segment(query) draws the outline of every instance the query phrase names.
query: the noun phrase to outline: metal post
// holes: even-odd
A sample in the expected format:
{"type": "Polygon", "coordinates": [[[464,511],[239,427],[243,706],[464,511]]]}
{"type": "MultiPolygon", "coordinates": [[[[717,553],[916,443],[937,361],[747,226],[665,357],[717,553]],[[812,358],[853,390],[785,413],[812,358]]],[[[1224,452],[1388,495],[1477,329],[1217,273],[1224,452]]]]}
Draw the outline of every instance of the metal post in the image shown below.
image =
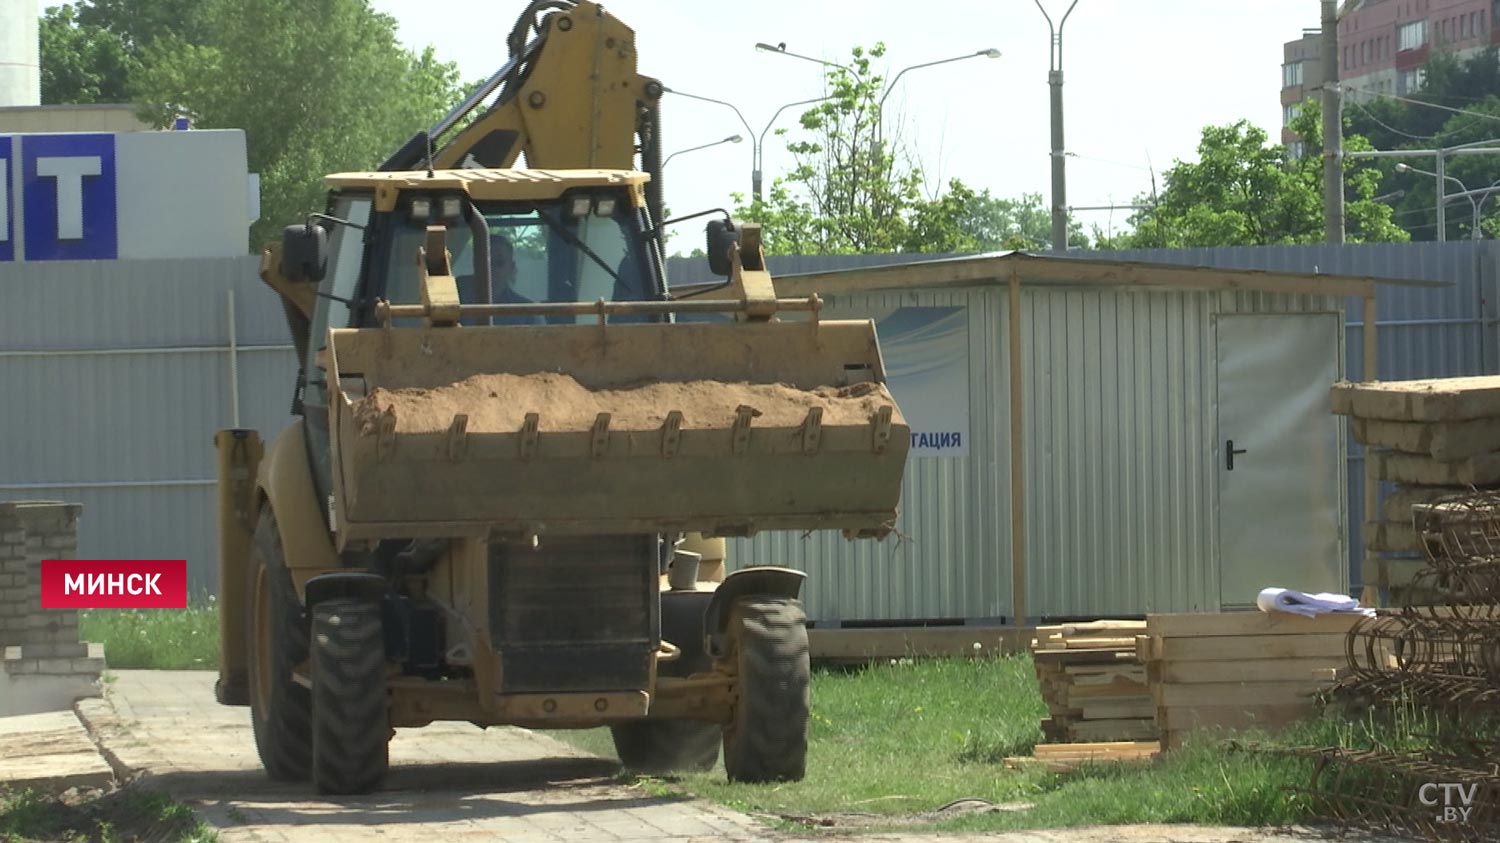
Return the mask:
{"type": "Polygon", "coordinates": [[[1323,130],[1325,239],[1328,244],[1341,246],[1345,241],[1345,222],[1344,191],[1342,167],[1343,147],[1341,111],[1341,92],[1338,85],[1339,75],[1338,20],[1336,0],[1322,0],[1322,20],[1321,47],[1324,76],[1322,96],[1322,122],[1323,130]]]}
{"type": "Polygon", "coordinates": [[[1445,172],[1445,150],[1439,146],[1436,157],[1437,227],[1437,242],[1446,242],[1446,212],[1445,207],[1446,203],[1445,186],[1446,181],[1445,172]]]}
{"type": "Polygon", "coordinates": [[[1051,95],[1051,106],[1052,250],[1056,252],[1066,252],[1067,244],[1066,156],[1064,138],[1062,48],[1062,32],[1067,20],[1078,3],[1074,0],[1055,27],[1040,0],[1035,0],[1037,6],[1047,20],[1051,34],[1048,77],[1051,95]]]}
{"type": "Polygon", "coordinates": [[[1049,83],[1051,90],[1051,181],[1052,203],[1052,251],[1063,252],[1067,247],[1067,222],[1066,173],[1063,112],[1063,73],[1060,69],[1049,72],[1049,83]]]}
{"type": "Polygon", "coordinates": [[[234,291],[231,287],[227,292],[227,303],[229,370],[229,385],[231,401],[231,412],[232,426],[238,429],[241,425],[239,376],[238,356],[239,349],[237,340],[234,291]]]}

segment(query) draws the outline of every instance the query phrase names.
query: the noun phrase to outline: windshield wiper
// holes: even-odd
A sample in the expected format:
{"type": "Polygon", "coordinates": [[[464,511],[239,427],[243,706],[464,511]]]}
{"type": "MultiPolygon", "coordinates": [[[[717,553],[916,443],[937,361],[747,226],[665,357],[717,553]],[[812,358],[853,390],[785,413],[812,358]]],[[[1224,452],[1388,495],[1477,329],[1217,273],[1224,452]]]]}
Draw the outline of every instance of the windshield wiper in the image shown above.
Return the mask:
{"type": "Polygon", "coordinates": [[[605,262],[584,242],[547,215],[544,211],[537,209],[536,213],[552,230],[561,236],[571,245],[580,249],[611,277],[616,283],[620,282],[619,274],[605,262]]]}

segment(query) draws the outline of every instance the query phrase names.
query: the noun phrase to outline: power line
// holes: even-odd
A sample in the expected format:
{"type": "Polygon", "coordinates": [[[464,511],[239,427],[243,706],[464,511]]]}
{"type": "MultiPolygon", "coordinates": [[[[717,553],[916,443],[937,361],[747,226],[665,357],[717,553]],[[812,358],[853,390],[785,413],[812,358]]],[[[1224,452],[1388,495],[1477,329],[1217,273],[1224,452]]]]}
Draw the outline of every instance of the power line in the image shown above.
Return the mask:
{"type": "Polygon", "coordinates": [[[1413,140],[1426,141],[1434,141],[1445,135],[1452,134],[1458,130],[1452,130],[1429,136],[1411,134],[1386,124],[1356,100],[1350,100],[1350,103],[1364,113],[1367,118],[1386,130],[1393,133],[1413,140]]]}
{"type": "Polygon", "coordinates": [[[1496,121],[1500,121],[1500,116],[1486,113],[1454,108],[1434,103],[1426,102],[1376,90],[1349,86],[1350,90],[1396,100],[1412,104],[1449,112],[1479,117],[1496,121]]]}

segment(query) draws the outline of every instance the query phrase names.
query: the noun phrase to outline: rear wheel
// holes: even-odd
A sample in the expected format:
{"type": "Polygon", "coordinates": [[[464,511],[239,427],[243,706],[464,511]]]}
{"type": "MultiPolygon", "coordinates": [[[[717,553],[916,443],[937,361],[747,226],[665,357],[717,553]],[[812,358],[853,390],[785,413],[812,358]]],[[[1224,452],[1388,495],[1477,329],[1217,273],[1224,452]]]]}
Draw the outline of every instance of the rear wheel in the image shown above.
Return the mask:
{"type": "Polygon", "coordinates": [[[805,618],[800,601],[785,598],[749,597],[736,602],[729,621],[737,668],[737,691],[733,715],[723,731],[725,769],[730,781],[749,782],[797,781],[804,777],[810,704],[810,664],[805,618]]]}
{"type": "Polygon", "coordinates": [[[247,640],[250,644],[249,684],[252,725],[258,754],[269,777],[276,781],[306,781],[310,773],[311,699],[309,690],[295,681],[294,671],[308,656],[308,627],[283,555],[279,530],[269,504],[261,509],[253,536],[246,593],[251,599],[247,640]]]}
{"type": "Polygon", "coordinates": [[[379,602],[356,598],[334,598],[318,603],[314,609],[312,652],[313,682],[313,733],[312,762],[314,783],[320,793],[339,794],[367,793],[381,786],[388,769],[388,744],[391,735],[383,624],[379,602]]]}

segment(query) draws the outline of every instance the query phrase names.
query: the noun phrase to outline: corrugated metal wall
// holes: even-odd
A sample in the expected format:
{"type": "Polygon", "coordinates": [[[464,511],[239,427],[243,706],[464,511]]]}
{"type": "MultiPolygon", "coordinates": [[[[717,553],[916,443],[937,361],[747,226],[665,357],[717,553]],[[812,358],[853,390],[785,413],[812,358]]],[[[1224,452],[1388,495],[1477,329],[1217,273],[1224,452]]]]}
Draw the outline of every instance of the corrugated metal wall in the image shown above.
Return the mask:
{"type": "Polygon", "coordinates": [[[799,533],[767,533],[731,543],[730,565],[777,564],[808,571],[804,597],[810,618],[821,621],[862,621],[876,619],[998,619],[1011,614],[1009,430],[1008,389],[1009,354],[1004,336],[993,328],[1008,319],[1004,289],[985,289],[856,295],[831,299],[826,314],[835,319],[852,309],[861,313],[905,306],[966,307],[968,316],[970,404],[970,444],[967,456],[909,458],[896,535],[879,542],[869,540],[845,541],[837,533],[825,531],[804,539],[799,533]]]}
{"type": "MultiPolygon", "coordinates": [[[[1380,279],[1406,279],[1443,282],[1449,286],[1436,288],[1381,285],[1377,298],[1378,380],[1394,380],[1500,374],[1500,334],[1494,329],[1497,322],[1496,282],[1500,258],[1500,243],[1463,241],[1438,243],[1232,247],[1178,250],[1162,249],[1069,253],[1079,258],[1128,260],[1237,268],[1357,275],[1380,279]]],[[[1362,584],[1362,507],[1364,483],[1364,449],[1350,438],[1347,480],[1351,513],[1348,545],[1353,583],[1362,584]]],[[[1361,300],[1349,299],[1343,305],[1347,335],[1347,378],[1363,381],[1363,310],[1361,300]]]]}
{"type": "Polygon", "coordinates": [[[1333,298],[1258,294],[1027,287],[1023,292],[1023,355],[1026,456],[1026,508],[1027,610],[1031,616],[1101,616],[1155,612],[1216,611],[1219,606],[1217,511],[1217,378],[1214,318],[1221,314],[1335,312],[1339,304],[1333,298]]]}
{"type": "Polygon", "coordinates": [[[39,263],[0,267],[0,398],[0,499],[60,499],[84,504],[79,553],[90,558],[188,558],[191,589],[212,590],[215,552],[213,432],[237,424],[274,436],[288,421],[296,367],[278,301],[256,280],[253,258],[195,260],[39,263]]]}

